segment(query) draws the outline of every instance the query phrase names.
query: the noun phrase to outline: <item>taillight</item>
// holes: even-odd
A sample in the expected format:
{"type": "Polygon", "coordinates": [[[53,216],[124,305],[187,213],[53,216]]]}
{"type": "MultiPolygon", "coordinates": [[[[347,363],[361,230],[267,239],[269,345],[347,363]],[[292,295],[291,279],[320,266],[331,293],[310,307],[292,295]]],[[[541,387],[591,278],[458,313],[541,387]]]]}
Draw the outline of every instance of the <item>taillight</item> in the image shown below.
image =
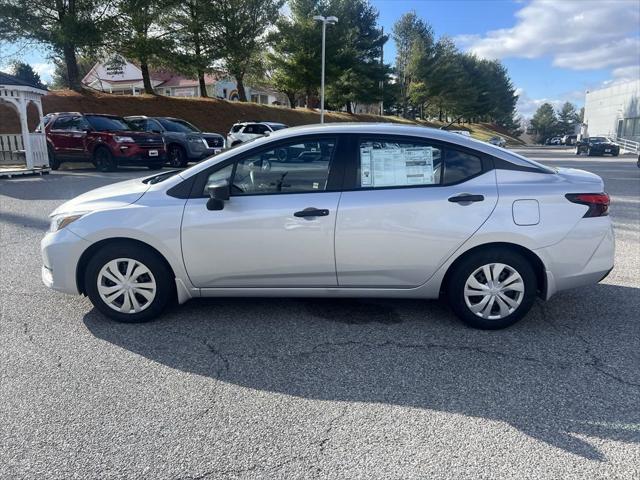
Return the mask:
{"type": "Polygon", "coordinates": [[[574,203],[585,205],[589,207],[583,218],[604,216],[608,215],[610,200],[608,193],[576,193],[574,194],[566,194],[565,197],[570,201],[574,203]]]}

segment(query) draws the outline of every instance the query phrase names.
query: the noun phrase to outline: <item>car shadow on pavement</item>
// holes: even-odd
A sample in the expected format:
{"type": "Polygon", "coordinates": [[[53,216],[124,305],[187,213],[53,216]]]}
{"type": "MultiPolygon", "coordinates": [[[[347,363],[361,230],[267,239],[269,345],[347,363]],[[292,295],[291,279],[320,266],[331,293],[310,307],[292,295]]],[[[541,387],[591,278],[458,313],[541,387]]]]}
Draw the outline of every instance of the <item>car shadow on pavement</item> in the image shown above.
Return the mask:
{"type": "Polygon", "coordinates": [[[629,312],[637,311],[640,289],[604,284],[557,296],[548,303],[538,302],[525,320],[507,330],[488,332],[464,328],[443,304],[433,301],[295,299],[197,299],[171,311],[160,320],[145,324],[118,324],[105,319],[94,309],[84,316],[85,325],[94,336],[166,366],[237,386],[319,400],[389,404],[453,413],[505,423],[533,438],[590,460],[605,461],[605,456],[590,442],[597,438],[640,444],[640,381],[637,376],[638,321],[629,318],[629,312]]]}

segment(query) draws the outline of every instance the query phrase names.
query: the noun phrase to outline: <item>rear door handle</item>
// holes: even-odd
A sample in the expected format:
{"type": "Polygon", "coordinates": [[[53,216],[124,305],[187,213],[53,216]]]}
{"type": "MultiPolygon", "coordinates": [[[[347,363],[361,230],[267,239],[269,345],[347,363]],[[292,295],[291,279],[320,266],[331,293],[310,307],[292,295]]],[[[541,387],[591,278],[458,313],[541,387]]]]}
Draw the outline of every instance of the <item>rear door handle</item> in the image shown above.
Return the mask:
{"type": "Polygon", "coordinates": [[[329,216],[329,209],[319,209],[310,207],[303,210],[295,212],[294,215],[296,217],[308,217],[329,216]]]}
{"type": "Polygon", "coordinates": [[[462,194],[448,198],[449,203],[450,202],[468,204],[470,203],[484,201],[484,195],[465,194],[462,194]]]}

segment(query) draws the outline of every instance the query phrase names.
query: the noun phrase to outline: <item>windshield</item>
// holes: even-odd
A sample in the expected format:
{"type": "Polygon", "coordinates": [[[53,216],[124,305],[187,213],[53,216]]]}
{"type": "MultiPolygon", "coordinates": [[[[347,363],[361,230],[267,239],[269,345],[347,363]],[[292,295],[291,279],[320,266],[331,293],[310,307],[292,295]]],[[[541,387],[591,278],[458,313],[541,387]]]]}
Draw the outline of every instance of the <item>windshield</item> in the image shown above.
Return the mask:
{"type": "Polygon", "coordinates": [[[287,125],[281,124],[269,124],[269,125],[273,131],[275,131],[287,128],[287,125]]]}
{"type": "Polygon", "coordinates": [[[87,115],[85,117],[93,129],[100,131],[120,131],[137,130],[133,125],[127,122],[123,119],[118,117],[98,116],[87,115]]]}
{"type": "Polygon", "coordinates": [[[606,143],[607,141],[607,139],[603,137],[592,137],[588,140],[591,142],[600,143],[606,143]]]}
{"type": "Polygon", "coordinates": [[[171,132],[188,133],[198,133],[201,131],[191,124],[187,122],[182,120],[172,119],[157,119],[166,130],[171,132]]]}

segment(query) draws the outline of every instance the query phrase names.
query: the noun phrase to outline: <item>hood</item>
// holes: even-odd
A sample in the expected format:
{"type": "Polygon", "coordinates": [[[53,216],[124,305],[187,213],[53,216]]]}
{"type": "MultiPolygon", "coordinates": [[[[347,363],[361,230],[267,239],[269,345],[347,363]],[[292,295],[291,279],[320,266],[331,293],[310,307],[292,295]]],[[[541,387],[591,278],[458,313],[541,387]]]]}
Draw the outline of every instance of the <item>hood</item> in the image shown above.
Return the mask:
{"type": "Polygon", "coordinates": [[[127,206],[139,200],[146,191],[150,188],[150,184],[144,182],[140,179],[134,179],[109,185],[92,190],[74,198],[61,205],[52,212],[51,216],[63,213],[93,211],[127,206]]]}

